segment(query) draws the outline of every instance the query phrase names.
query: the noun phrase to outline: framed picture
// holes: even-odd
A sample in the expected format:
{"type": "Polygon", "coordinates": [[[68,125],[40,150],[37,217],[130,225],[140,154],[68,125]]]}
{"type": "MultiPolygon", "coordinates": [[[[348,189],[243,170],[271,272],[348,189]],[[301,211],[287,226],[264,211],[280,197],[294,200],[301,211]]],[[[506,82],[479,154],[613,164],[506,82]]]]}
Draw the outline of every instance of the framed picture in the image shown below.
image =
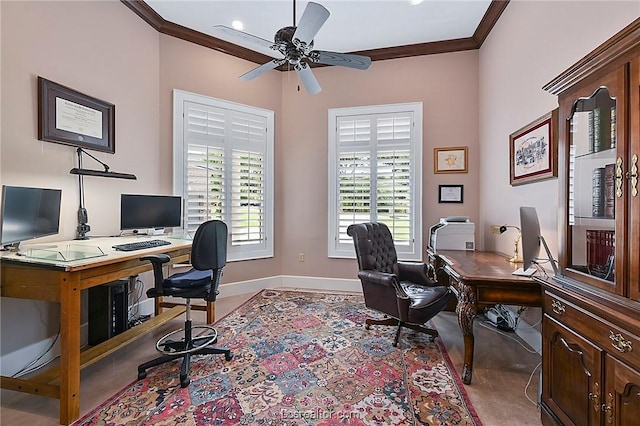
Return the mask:
{"type": "Polygon", "coordinates": [[[522,128],[511,134],[509,138],[510,184],[513,186],[542,180],[557,177],[557,159],[558,145],[557,141],[558,117],[558,109],[555,109],[522,128]]]}
{"type": "Polygon", "coordinates": [[[467,173],[468,171],[467,159],[468,155],[468,148],[466,147],[456,147],[434,148],[434,173],[467,173]]]}
{"type": "Polygon", "coordinates": [[[42,140],[111,153],[115,153],[115,105],[106,102],[78,92],[69,88],[38,76],[38,139],[42,140]]]}
{"type": "Polygon", "coordinates": [[[463,203],[463,185],[439,185],[438,198],[438,203],[463,203]]]}

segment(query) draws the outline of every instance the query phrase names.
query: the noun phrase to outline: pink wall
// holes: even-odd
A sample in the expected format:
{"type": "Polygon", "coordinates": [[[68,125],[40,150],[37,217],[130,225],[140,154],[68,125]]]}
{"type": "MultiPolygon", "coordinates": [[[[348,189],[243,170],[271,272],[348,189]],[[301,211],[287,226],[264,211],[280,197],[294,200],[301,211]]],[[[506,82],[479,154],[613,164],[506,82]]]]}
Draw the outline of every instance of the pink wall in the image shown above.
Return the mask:
{"type": "Polygon", "coordinates": [[[374,62],[368,71],[360,71],[337,67],[315,68],[314,72],[323,90],[320,94],[310,96],[302,89],[298,93],[296,73],[288,72],[283,74],[282,138],[278,142],[282,145],[279,151],[278,168],[281,178],[276,195],[282,208],[277,211],[285,225],[277,230],[283,252],[280,258],[283,275],[352,278],[356,277],[357,265],[356,260],[331,259],[327,257],[328,212],[327,208],[328,156],[328,109],[332,108],[414,102],[423,102],[423,231],[444,216],[465,214],[475,220],[478,215],[478,144],[477,137],[478,115],[478,79],[477,70],[478,52],[471,51],[406,59],[374,62]],[[469,173],[442,175],[433,173],[433,147],[469,146],[469,173]],[[437,184],[464,184],[464,205],[437,204],[437,184]],[[298,253],[305,253],[305,262],[298,262],[298,253]]]}
{"type": "MultiPolygon", "coordinates": [[[[109,164],[113,171],[136,173],[138,181],[127,181],[89,177],[85,179],[86,203],[93,235],[104,235],[119,230],[119,195],[125,186],[130,191],[160,191],[157,148],[159,134],[158,111],[158,33],[148,26],[140,25],[140,19],[119,3],[111,2],[2,2],[2,184],[43,186],[63,189],[63,208],[61,216],[61,235],[53,238],[74,238],[77,223],[78,193],[77,177],[68,173],[76,164],[76,154],[72,147],[37,140],[37,77],[40,76],[116,105],[115,155],[96,153],[96,157],[109,164]]],[[[99,164],[86,157],[86,168],[100,168],[99,164]]]]}
{"type": "MultiPolygon", "coordinates": [[[[172,142],[173,138],[172,113],[172,90],[177,89],[212,97],[272,110],[275,114],[275,162],[276,166],[275,179],[277,185],[280,180],[281,151],[280,147],[281,131],[284,126],[281,111],[282,96],[279,73],[274,71],[250,82],[243,82],[237,78],[257,65],[228,55],[165,35],[160,35],[160,138],[161,168],[165,171],[162,176],[162,187],[172,190],[172,142]]],[[[222,281],[226,283],[280,275],[279,254],[282,250],[282,241],[277,234],[283,225],[280,214],[276,214],[275,227],[275,258],[227,263],[222,281]]],[[[276,195],[276,212],[280,211],[281,202],[276,195]]]]}

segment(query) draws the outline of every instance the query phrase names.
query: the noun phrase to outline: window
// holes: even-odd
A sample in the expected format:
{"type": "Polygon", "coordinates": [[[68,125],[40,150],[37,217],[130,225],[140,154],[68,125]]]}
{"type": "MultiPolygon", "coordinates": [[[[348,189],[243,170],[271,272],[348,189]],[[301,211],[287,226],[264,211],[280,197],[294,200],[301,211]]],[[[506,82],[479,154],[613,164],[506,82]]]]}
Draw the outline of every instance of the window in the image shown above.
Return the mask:
{"type": "Polygon", "coordinates": [[[346,233],[348,226],[354,223],[373,221],[386,223],[392,233],[399,259],[420,260],[422,256],[421,210],[422,130],[422,103],[332,109],[329,112],[329,257],[355,257],[352,239],[346,233]]]}
{"type": "Polygon", "coordinates": [[[273,177],[274,113],[270,111],[229,102],[174,89],[174,192],[183,197],[184,203],[183,223],[186,230],[194,231],[205,220],[218,219],[223,221],[230,227],[228,260],[238,260],[273,257],[273,177]]]}

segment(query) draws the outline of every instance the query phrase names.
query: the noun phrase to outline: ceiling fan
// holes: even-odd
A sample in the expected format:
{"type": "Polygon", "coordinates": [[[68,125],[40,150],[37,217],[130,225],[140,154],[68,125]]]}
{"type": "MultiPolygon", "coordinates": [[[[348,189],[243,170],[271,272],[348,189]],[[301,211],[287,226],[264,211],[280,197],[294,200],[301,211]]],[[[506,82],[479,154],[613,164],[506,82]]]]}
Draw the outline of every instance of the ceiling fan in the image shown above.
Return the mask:
{"type": "Polygon", "coordinates": [[[313,39],[319,30],[329,17],[330,12],[320,4],[309,2],[305,9],[298,25],[295,24],[295,0],[293,0],[293,11],[294,19],[293,26],[284,27],[276,32],[273,43],[267,40],[221,25],[215,26],[214,29],[226,40],[253,50],[266,47],[273,51],[274,59],[240,76],[241,80],[251,80],[286,63],[290,64],[296,71],[303,85],[309,94],[316,94],[320,92],[321,88],[310,67],[310,63],[341,66],[363,70],[368,69],[372,60],[367,56],[326,51],[313,49],[314,45],[313,39]]]}

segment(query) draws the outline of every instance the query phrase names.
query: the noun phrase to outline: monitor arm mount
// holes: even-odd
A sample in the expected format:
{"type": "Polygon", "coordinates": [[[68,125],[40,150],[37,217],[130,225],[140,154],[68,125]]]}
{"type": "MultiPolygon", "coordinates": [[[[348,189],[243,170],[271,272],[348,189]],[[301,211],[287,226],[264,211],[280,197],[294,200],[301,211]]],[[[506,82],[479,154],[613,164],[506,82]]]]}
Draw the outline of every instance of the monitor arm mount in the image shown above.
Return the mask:
{"type": "Polygon", "coordinates": [[[85,240],[89,238],[85,234],[90,231],[90,226],[88,223],[88,215],[85,207],[83,175],[106,177],[124,179],[137,179],[135,175],[131,174],[113,172],[109,171],[109,166],[91,154],[80,147],[76,149],[78,160],[78,168],[74,168],[70,170],[70,174],[77,174],[79,183],[79,201],[77,235],[76,240],[85,240]],[[84,169],[82,167],[82,153],[87,155],[104,167],[104,171],[84,169]]]}

